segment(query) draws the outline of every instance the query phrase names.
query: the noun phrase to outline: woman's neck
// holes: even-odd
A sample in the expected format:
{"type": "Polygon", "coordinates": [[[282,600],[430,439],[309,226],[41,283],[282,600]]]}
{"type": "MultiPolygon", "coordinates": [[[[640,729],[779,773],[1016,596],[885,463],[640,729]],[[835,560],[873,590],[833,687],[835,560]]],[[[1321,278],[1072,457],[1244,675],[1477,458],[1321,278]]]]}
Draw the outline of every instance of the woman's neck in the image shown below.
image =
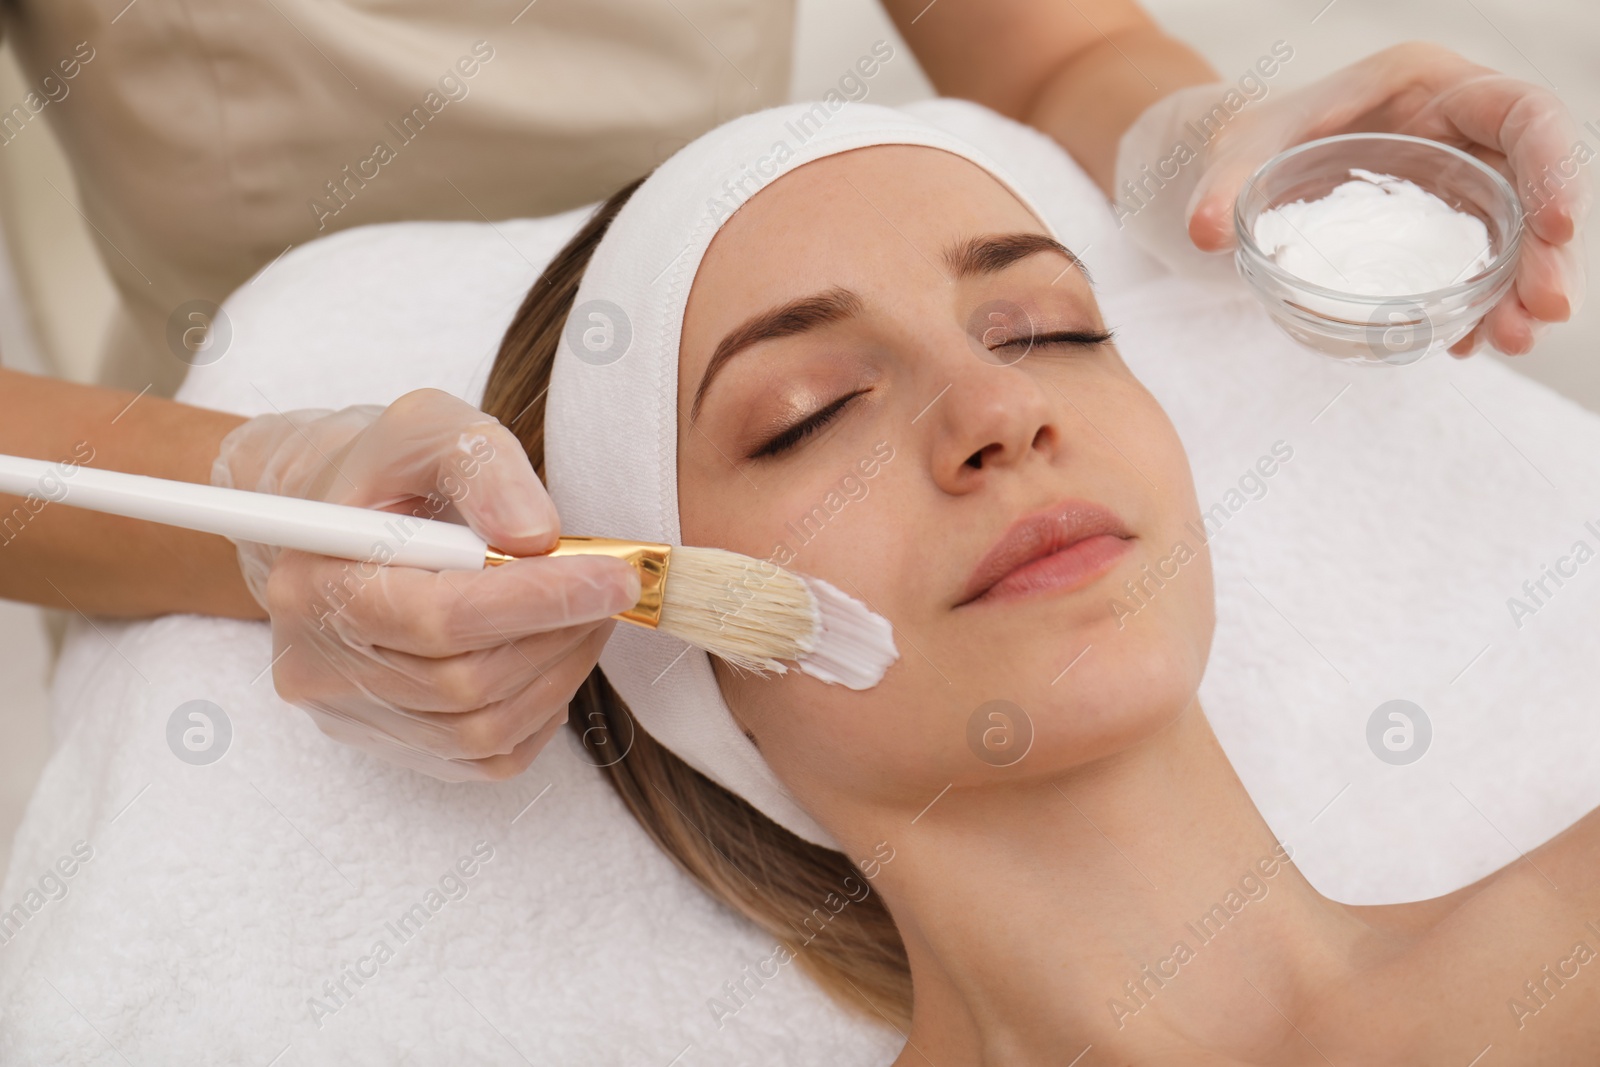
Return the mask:
{"type": "Polygon", "coordinates": [[[1159,734],[1110,758],[1059,777],[1000,788],[952,789],[908,825],[899,812],[873,827],[896,851],[875,880],[905,937],[916,991],[915,1013],[904,1063],[1065,1064],[1091,1044],[1098,1052],[1086,1062],[1157,1062],[1163,1052],[1191,1064],[1196,1046],[1243,1060],[1317,1054],[1296,1028],[1317,988],[1350,975],[1360,959],[1376,948],[1371,929],[1309,886],[1250,801],[1196,702],[1159,734]]]}

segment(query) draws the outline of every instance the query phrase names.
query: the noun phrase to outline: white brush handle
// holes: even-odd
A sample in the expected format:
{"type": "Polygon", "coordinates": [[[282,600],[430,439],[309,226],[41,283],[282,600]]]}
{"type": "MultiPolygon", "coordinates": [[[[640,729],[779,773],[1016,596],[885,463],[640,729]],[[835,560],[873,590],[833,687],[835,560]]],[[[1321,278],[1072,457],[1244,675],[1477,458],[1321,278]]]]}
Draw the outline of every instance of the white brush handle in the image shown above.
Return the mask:
{"type": "Polygon", "coordinates": [[[356,507],[82,467],[0,454],[0,491],[23,496],[31,494],[65,505],[225,536],[231,539],[284,547],[355,561],[379,560],[388,564],[436,571],[484,569],[488,544],[464,525],[356,507]],[[45,479],[52,474],[59,490],[50,488],[45,479]]]}

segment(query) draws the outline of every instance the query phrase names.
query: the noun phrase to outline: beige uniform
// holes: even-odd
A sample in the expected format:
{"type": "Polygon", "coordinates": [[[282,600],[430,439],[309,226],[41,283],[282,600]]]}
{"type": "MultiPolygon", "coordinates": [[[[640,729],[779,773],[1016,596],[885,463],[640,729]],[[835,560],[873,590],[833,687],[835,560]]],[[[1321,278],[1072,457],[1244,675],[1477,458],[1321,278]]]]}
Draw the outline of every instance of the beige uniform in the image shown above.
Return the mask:
{"type": "Polygon", "coordinates": [[[350,226],[406,219],[491,220],[553,213],[600,199],[719,122],[787,99],[793,30],[793,0],[210,0],[7,0],[3,27],[33,91],[0,116],[0,146],[28,134],[27,125],[49,120],[73,165],[83,210],[122,301],[103,372],[110,384],[171,394],[187,367],[181,355],[196,302],[216,303],[289,248],[350,226]]]}

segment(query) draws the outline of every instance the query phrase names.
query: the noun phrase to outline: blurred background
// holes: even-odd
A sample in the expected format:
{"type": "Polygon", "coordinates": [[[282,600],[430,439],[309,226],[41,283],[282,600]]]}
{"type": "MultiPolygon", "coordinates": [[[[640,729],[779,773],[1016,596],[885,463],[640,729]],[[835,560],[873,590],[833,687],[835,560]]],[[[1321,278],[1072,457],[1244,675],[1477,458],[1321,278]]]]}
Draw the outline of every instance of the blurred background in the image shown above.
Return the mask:
{"type": "MultiPolygon", "coordinates": [[[[1274,91],[1307,81],[1390,44],[1420,38],[1442,43],[1487,66],[1550,88],[1564,99],[1580,124],[1595,123],[1582,134],[1593,152],[1600,155],[1600,67],[1593,60],[1600,37],[1600,4],[1588,0],[1244,0],[1146,0],[1145,6],[1171,32],[1204,53],[1227,81],[1234,81],[1278,40],[1288,42],[1295,54],[1274,83],[1274,91]]],[[[47,122],[0,148],[0,358],[9,367],[91,382],[111,308],[112,291],[75,204],[75,186],[47,122]]],[[[50,748],[46,695],[49,653],[39,610],[0,601],[0,859],[3,871],[14,830],[50,748]]],[[[791,97],[818,98],[878,39],[894,42],[896,55],[871,82],[870,101],[892,105],[932,95],[932,88],[879,6],[866,0],[797,0],[797,38],[791,97]]],[[[1600,321],[1591,305],[1568,323],[1554,327],[1535,353],[1508,361],[1517,369],[1600,413],[1600,321]]],[[[7,48],[0,51],[0,100],[18,100],[28,91],[7,48]]],[[[970,3],[974,0],[933,0],[921,18],[938,18],[938,4],[970,3]]],[[[1590,277],[1596,276],[1591,239],[1590,277]]]]}

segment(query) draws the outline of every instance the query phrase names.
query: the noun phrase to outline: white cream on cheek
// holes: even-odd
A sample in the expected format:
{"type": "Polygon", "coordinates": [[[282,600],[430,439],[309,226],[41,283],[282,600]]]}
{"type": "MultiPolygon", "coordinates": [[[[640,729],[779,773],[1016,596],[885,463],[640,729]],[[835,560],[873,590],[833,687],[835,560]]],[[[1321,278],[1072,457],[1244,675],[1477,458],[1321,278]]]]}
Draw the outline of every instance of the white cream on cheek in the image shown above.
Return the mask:
{"type": "Polygon", "coordinates": [[[1410,181],[1355,168],[1349,171],[1353,178],[1317,201],[1296,201],[1261,213],[1252,233],[1259,247],[1282,269],[1308,282],[1338,291],[1371,296],[1422,294],[1470,279],[1491,263],[1488,230],[1480,219],[1453,209],[1441,199],[1410,181]]]}

